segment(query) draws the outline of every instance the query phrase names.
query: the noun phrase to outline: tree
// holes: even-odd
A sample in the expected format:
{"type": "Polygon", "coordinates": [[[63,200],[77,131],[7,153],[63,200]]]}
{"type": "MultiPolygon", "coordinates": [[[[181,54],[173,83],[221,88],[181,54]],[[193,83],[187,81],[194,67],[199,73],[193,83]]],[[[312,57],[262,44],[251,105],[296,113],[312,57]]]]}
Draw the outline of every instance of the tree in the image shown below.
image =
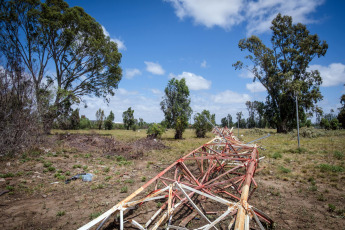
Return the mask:
{"type": "Polygon", "coordinates": [[[183,77],[180,81],[174,78],[169,81],[167,86],[165,89],[165,95],[160,105],[163,112],[165,116],[165,120],[168,128],[175,128],[175,139],[182,139],[182,135],[184,131],[188,126],[188,118],[191,116],[192,110],[190,106],[189,90],[183,77]]]}
{"type": "Polygon", "coordinates": [[[215,114],[212,114],[212,116],[208,110],[204,110],[200,113],[197,113],[194,117],[194,124],[193,126],[195,129],[196,136],[199,138],[204,138],[207,132],[211,131],[213,126],[207,120],[207,119],[213,123],[214,125],[215,123],[215,114]]]}
{"type": "Polygon", "coordinates": [[[108,130],[112,130],[113,126],[113,122],[115,118],[115,116],[113,112],[111,110],[110,113],[108,117],[106,119],[104,123],[105,129],[108,130]]]}
{"type": "Polygon", "coordinates": [[[128,131],[135,123],[134,114],[134,110],[130,109],[132,108],[130,106],[127,111],[124,111],[122,115],[123,119],[124,125],[128,131]]]}
{"type": "Polygon", "coordinates": [[[1,17],[0,22],[0,51],[9,62],[13,59],[12,51],[15,49],[25,67],[25,72],[29,74],[34,85],[37,107],[46,131],[50,130],[53,120],[61,114],[63,109],[81,101],[81,97],[85,95],[92,95],[105,98],[109,95],[114,95],[114,91],[118,86],[122,72],[119,66],[121,55],[118,51],[116,43],[104,35],[101,25],[97,22],[80,7],[69,7],[67,3],[62,0],[47,0],[43,2],[39,0],[14,0],[10,1],[1,1],[0,6],[1,17]],[[45,99],[53,85],[57,86],[55,91],[49,94],[55,98],[45,99]],[[49,65],[55,68],[52,75],[46,75],[49,65]]]}
{"type": "Polygon", "coordinates": [[[233,126],[232,117],[229,113],[227,116],[227,118],[228,126],[227,124],[228,128],[229,128],[233,126]]]}
{"type": "Polygon", "coordinates": [[[294,105],[295,107],[295,92],[298,99],[299,111],[301,115],[306,111],[311,111],[315,109],[316,103],[322,99],[319,87],[323,81],[318,70],[308,71],[309,63],[316,57],[325,56],[328,46],[325,41],[321,42],[316,34],[310,34],[305,25],[299,23],[293,25],[291,17],[279,14],[273,19],[271,29],[273,33],[271,40],[271,48],[267,47],[258,37],[252,36],[246,39],[241,39],[238,44],[241,51],[246,50],[251,54],[246,57],[252,64],[253,68],[246,65],[239,61],[233,65],[236,69],[246,68],[252,72],[254,76],[254,81],[257,79],[267,90],[268,94],[265,105],[269,108],[267,113],[273,125],[277,127],[277,132],[284,133],[293,128],[296,123],[294,105]]]}
{"type": "Polygon", "coordinates": [[[340,99],[340,102],[342,106],[343,107],[339,108],[339,112],[340,111],[337,117],[337,118],[340,123],[341,127],[345,129],[345,94],[343,94],[340,99]]]}
{"type": "Polygon", "coordinates": [[[227,127],[228,126],[228,122],[227,117],[223,117],[221,120],[221,126],[223,127],[227,127]]]}
{"type": "Polygon", "coordinates": [[[80,128],[80,124],[79,109],[75,109],[72,113],[70,117],[69,116],[70,124],[70,129],[72,129],[76,130],[80,128]]]}
{"type": "Polygon", "coordinates": [[[237,120],[236,125],[236,127],[238,127],[242,128],[241,123],[244,123],[242,122],[241,122],[243,114],[242,112],[237,112],[236,115],[237,120]]]}
{"type": "Polygon", "coordinates": [[[104,111],[100,108],[96,113],[96,123],[99,130],[103,129],[102,128],[104,117],[104,111]]]}
{"type": "Polygon", "coordinates": [[[82,115],[80,119],[80,129],[90,129],[91,127],[91,123],[89,119],[84,116],[86,115],[82,115]]]}

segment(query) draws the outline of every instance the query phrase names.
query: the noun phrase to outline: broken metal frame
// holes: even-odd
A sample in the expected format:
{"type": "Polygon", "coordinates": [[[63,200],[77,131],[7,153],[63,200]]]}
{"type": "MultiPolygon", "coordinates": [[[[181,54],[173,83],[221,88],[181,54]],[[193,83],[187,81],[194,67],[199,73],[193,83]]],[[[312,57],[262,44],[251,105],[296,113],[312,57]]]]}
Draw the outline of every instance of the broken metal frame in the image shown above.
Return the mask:
{"type": "Polygon", "coordinates": [[[220,128],[212,132],[222,135],[215,138],[179,159],[165,169],[141,187],[126,198],[98,217],[78,229],[82,230],[89,229],[101,222],[97,229],[101,228],[115,212],[119,214],[119,229],[123,230],[128,225],[135,229],[150,229],[155,230],[164,226],[165,229],[189,229],[185,227],[196,215],[201,218],[197,221],[193,221],[193,229],[217,229],[216,224],[226,224],[228,229],[249,229],[249,220],[254,219],[252,226],[263,229],[262,221],[269,225],[274,222],[264,213],[248,204],[249,199],[257,188],[254,175],[259,163],[259,153],[255,144],[245,144],[238,140],[232,133],[232,129],[220,128]],[[134,216],[127,212],[130,209],[139,209],[145,205],[150,217],[144,223],[142,218],[138,221],[134,220],[134,216]],[[215,218],[212,222],[210,217],[215,218]],[[135,197],[138,200],[132,201],[135,197]]]}

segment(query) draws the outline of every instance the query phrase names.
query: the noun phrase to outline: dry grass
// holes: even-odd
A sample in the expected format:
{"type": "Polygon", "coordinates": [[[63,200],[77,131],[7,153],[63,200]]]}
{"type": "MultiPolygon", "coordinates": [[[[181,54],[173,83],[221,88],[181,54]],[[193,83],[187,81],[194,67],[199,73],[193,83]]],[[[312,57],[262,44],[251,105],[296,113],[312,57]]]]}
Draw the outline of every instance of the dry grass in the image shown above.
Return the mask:
{"type": "MultiPolygon", "coordinates": [[[[184,140],[174,140],[174,130],[169,130],[163,135],[161,140],[169,148],[147,151],[140,159],[132,160],[127,160],[119,156],[109,156],[102,154],[100,149],[89,150],[72,147],[63,141],[59,140],[48,143],[45,148],[49,151],[32,152],[17,158],[2,158],[0,162],[0,177],[6,179],[5,183],[0,184],[0,190],[10,190],[10,192],[0,197],[0,202],[8,207],[0,212],[0,228],[9,229],[18,227],[22,228],[26,227],[75,229],[106,210],[132,192],[173,162],[213,138],[214,134],[208,133],[206,138],[196,138],[194,130],[187,129],[183,136],[184,140]],[[89,172],[95,175],[94,180],[88,184],[78,180],[64,185],[64,179],[82,172],[89,172]],[[10,222],[5,216],[13,216],[10,222]],[[51,182],[60,182],[55,185],[51,182]],[[40,222],[34,221],[40,218],[40,222]]],[[[252,201],[255,206],[270,214],[277,223],[277,229],[320,228],[315,227],[317,223],[326,228],[332,228],[344,225],[345,201],[344,191],[345,169],[345,130],[335,131],[327,131],[317,138],[301,138],[301,148],[297,149],[297,141],[294,134],[275,134],[275,130],[240,130],[240,137],[245,143],[263,136],[269,132],[273,135],[256,143],[262,148],[260,155],[265,157],[258,166],[265,168],[255,175],[259,187],[252,201]],[[303,225],[307,221],[298,217],[305,213],[308,218],[321,219],[308,225],[303,225]]],[[[75,133],[91,135],[95,134],[111,136],[124,142],[132,142],[140,138],[146,137],[146,130],[133,131],[121,130],[71,130],[67,131],[53,130],[53,134],[75,133]]],[[[237,135],[237,128],[233,133],[237,135]]],[[[53,140],[55,136],[49,136],[53,140]]]]}

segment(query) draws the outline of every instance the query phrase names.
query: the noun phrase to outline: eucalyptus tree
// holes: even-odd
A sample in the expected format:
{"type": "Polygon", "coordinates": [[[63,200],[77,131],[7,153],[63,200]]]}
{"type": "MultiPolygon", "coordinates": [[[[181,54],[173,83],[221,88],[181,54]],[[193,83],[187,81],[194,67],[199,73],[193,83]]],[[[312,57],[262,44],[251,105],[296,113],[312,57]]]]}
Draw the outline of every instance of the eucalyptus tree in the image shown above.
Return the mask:
{"type": "Polygon", "coordinates": [[[191,101],[189,97],[189,91],[188,87],[184,78],[180,80],[174,78],[169,81],[167,86],[165,89],[165,94],[160,104],[163,112],[165,116],[165,121],[169,129],[170,128],[175,128],[175,139],[182,139],[183,133],[188,126],[188,120],[191,115],[192,111],[190,104],[191,101]]]}
{"type": "Polygon", "coordinates": [[[123,119],[124,126],[125,126],[128,131],[134,124],[135,126],[134,110],[130,109],[132,108],[130,107],[125,111],[124,111],[122,115],[123,119]]]}
{"type": "Polygon", "coordinates": [[[117,44],[104,35],[101,25],[80,7],[70,7],[64,0],[48,0],[44,1],[36,0],[5,0],[0,2],[0,50],[7,62],[11,62],[14,53],[18,53],[21,60],[25,67],[25,72],[29,74],[34,83],[37,106],[46,130],[50,129],[52,121],[62,113],[63,109],[70,109],[72,104],[81,102],[82,96],[91,95],[108,99],[108,95],[114,95],[114,91],[117,87],[123,73],[119,65],[122,56],[118,51],[117,44]]]}
{"type": "Polygon", "coordinates": [[[256,36],[252,36],[248,38],[240,40],[238,45],[241,51],[248,51],[250,54],[245,57],[251,64],[246,66],[241,60],[233,65],[237,69],[246,68],[252,72],[254,76],[254,81],[258,79],[267,90],[268,94],[266,102],[266,107],[267,119],[277,128],[277,132],[281,132],[285,133],[296,124],[294,105],[294,99],[298,97],[299,113],[302,117],[305,112],[310,112],[316,110],[316,103],[322,99],[322,96],[319,87],[323,81],[318,70],[308,70],[309,64],[314,58],[324,56],[328,48],[327,42],[320,40],[317,34],[310,34],[305,25],[299,23],[293,25],[291,16],[283,16],[279,14],[273,19],[271,29],[273,33],[271,40],[271,48],[267,46],[256,36]]]}

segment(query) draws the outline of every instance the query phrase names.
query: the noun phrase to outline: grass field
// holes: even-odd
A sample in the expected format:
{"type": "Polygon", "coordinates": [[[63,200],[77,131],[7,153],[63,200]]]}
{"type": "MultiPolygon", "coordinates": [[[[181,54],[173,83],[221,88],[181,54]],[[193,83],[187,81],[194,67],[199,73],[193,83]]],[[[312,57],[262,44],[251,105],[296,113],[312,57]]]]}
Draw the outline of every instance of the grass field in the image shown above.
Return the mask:
{"type": "MultiPolygon", "coordinates": [[[[193,130],[186,130],[183,140],[175,140],[173,130],[168,130],[157,143],[164,144],[167,148],[155,148],[155,142],[151,142],[153,149],[143,150],[130,146],[139,146],[137,141],[146,137],[146,130],[133,131],[121,130],[71,130],[67,131],[53,130],[44,143],[36,149],[21,156],[13,157],[2,157],[0,164],[0,191],[9,191],[0,197],[0,229],[75,229],[96,217],[127,196],[174,161],[213,138],[213,133],[208,133],[206,138],[196,138],[193,130]],[[89,172],[95,175],[92,182],[84,183],[80,179],[65,185],[64,180],[82,172],[89,172]],[[107,143],[104,138],[108,138],[122,149],[121,155],[108,154],[107,143]],[[126,154],[136,156],[132,159],[125,156],[126,154]]],[[[275,229],[341,229],[345,224],[345,194],[344,190],[345,174],[345,131],[323,131],[317,138],[301,138],[301,148],[297,148],[297,139],[295,134],[276,134],[274,130],[241,130],[239,134],[243,142],[248,142],[271,133],[270,137],[256,142],[260,147],[260,155],[265,157],[258,166],[263,169],[256,174],[255,178],[259,186],[250,201],[252,205],[267,213],[276,223],[275,229]]],[[[237,129],[233,132],[237,136],[237,129]]]]}

